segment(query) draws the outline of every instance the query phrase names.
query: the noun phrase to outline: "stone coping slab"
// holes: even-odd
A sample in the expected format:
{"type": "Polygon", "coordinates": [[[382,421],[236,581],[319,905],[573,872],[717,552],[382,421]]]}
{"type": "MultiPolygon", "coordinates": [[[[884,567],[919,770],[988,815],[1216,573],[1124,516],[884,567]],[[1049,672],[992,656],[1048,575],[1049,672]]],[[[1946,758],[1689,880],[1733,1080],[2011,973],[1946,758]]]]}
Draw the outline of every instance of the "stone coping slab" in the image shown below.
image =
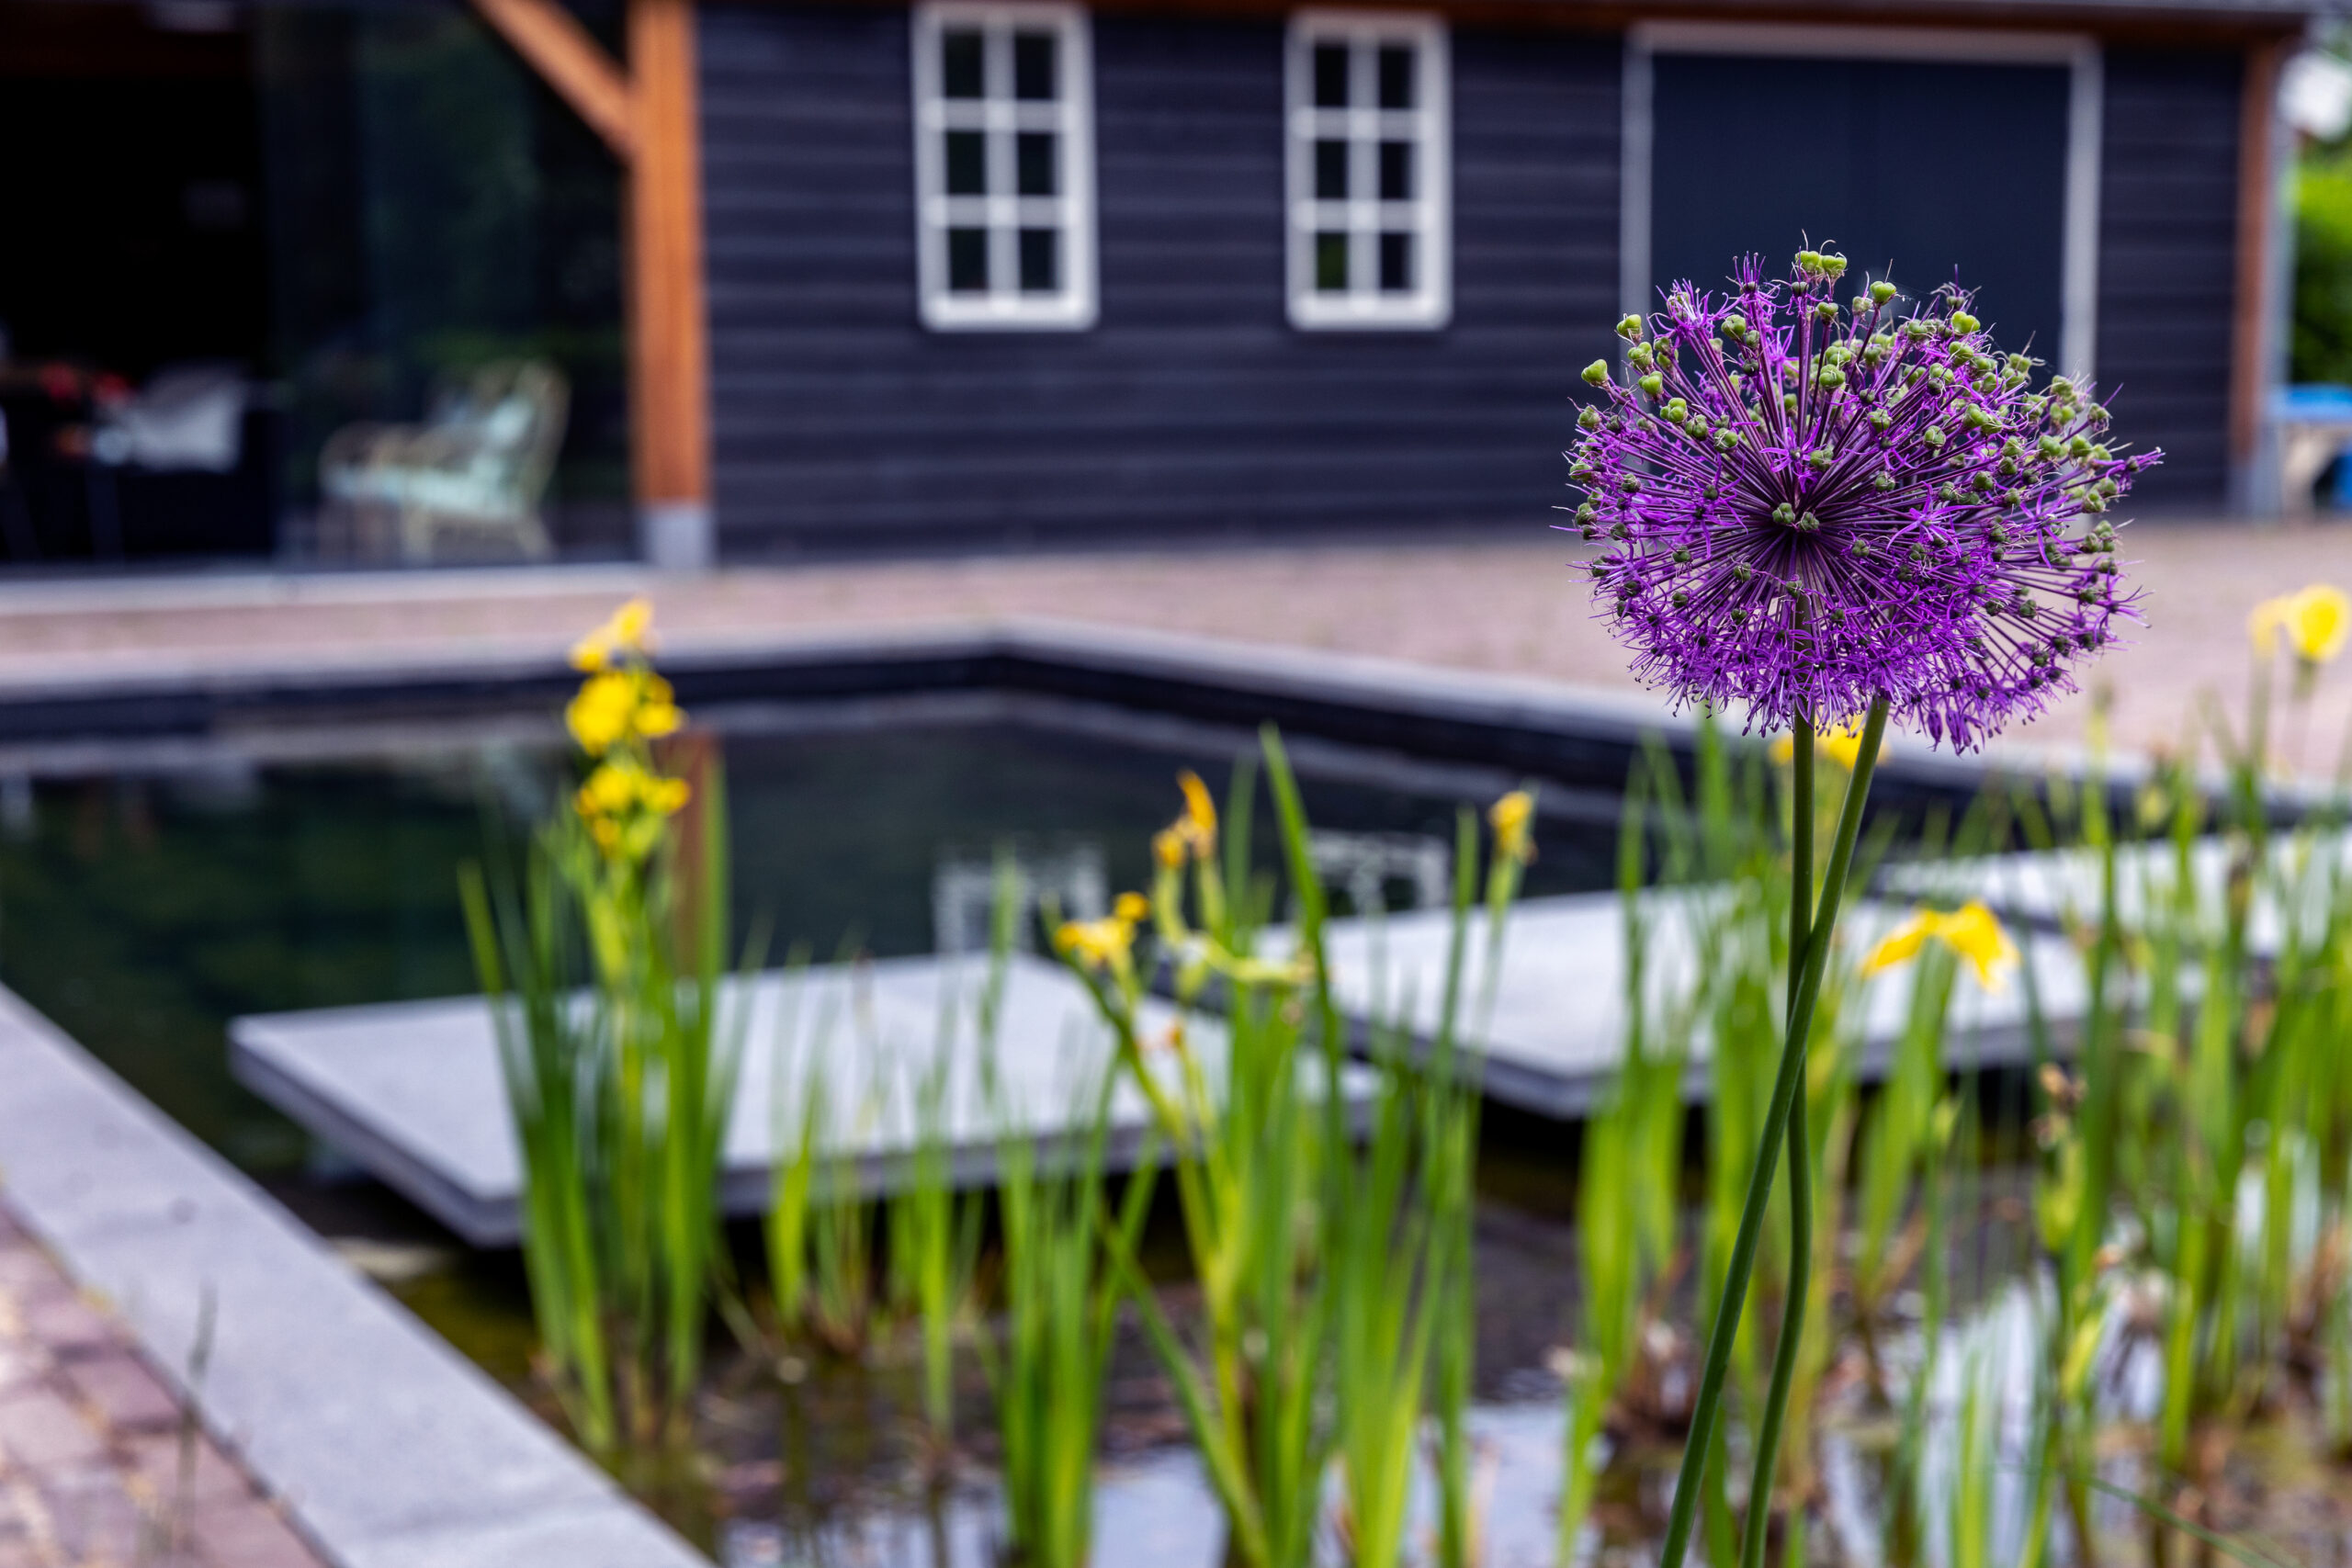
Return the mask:
{"type": "MultiPolygon", "coordinates": [[[[1499,1101],[1540,1114],[1571,1120],[1588,1112],[1618,1069],[1626,1035],[1626,929],[1623,901],[1613,893],[1523,900],[1512,912],[1506,931],[1498,977],[1490,980],[1486,921],[1476,916],[1465,957],[1462,1011],[1464,1041],[1480,1055],[1484,1089],[1499,1101]]],[[[1401,1027],[1416,1042],[1427,1044],[1438,1028],[1451,933],[1451,915],[1428,909],[1374,920],[1336,920],[1327,931],[1327,946],[1342,1009],[1361,1022],[1401,1027]]],[[[1951,1064],[2003,1065],[2030,1058],[2025,987],[2015,980],[1989,993],[1964,974],[1954,991],[1947,1052],[1951,1064]]],[[[1642,895],[1645,994],[1659,999],[1690,988],[1699,959],[1693,926],[1711,893],[1699,891],[1642,895]]],[[[2011,933],[2033,970],[2044,1015],[2060,1044],[2086,1006],[2086,987],[2079,959],[2060,937],[2020,929],[2011,933]]],[[[1909,969],[1905,965],[1863,983],[1861,1072],[1866,1080],[1881,1077],[1909,1004],[1909,969]]],[[[1849,952],[1863,953],[1908,912],[1901,907],[1866,900],[1848,907],[1838,923],[1838,941],[1849,952]]],[[[1688,1093],[1703,1096],[1705,1040],[1699,1040],[1688,1093]]]]}
{"type": "MultiPolygon", "coordinates": [[[[960,1183],[992,1181],[1000,1134],[1015,1126],[1052,1141],[1083,1129],[1113,1055],[1113,1042],[1084,990],[1058,964],[1020,953],[1008,961],[994,1048],[985,1047],[975,1021],[986,960],[904,959],[765,973],[729,984],[723,1007],[741,1025],[741,1077],[725,1147],[724,1204],[735,1214],[766,1211],[776,1150],[794,1145],[813,1065],[848,1139],[861,1189],[870,1194],[894,1188],[918,1139],[920,1088],[944,1054],[944,1126],[960,1183]]],[[[520,1168],[489,1006],[481,997],[239,1018],[230,1027],[231,1066],[240,1080],[384,1179],[475,1247],[510,1246],[520,1237],[520,1168]]],[[[1142,1146],[1148,1108],[1130,1080],[1114,1086],[1109,1156],[1114,1167],[1131,1165],[1142,1146]]],[[[1213,1020],[1193,1019],[1186,1029],[1191,1048],[1213,1062],[1224,1049],[1224,1032],[1213,1020]]],[[[1156,1035],[1176,1021],[1174,1008],[1148,1001],[1143,1022],[1156,1035]]]]}
{"type": "MultiPolygon", "coordinates": [[[[1947,900],[1976,897],[2012,919],[2051,927],[2098,916],[2104,874],[2100,853],[2086,848],[2054,852],[2030,852],[1889,866],[1881,876],[1887,890],[1947,900]]],[[[2315,931],[2339,881],[2352,874],[2352,832],[2301,833],[2281,829],[2270,842],[2268,873],[2256,881],[2248,908],[2247,942],[2257,954],[2276,953],[2290,925],[2315,931]]],[[[2120,845],[2116,851],[2116,905],[2124,924],[2140,929],[2166,909],[2182,884],[2178,853],[2169,840],[2120,845]]],[[[2199,837],[2188,845],[2188,877],[2201,936],[2218,937],[2233,850],[2219,837],[2199,837]]]]}
{"type": "Polygon", "coordinates": [[[264,1192],[129,1089],[18,997],[0,988],[0,1156],[11,1207],[82,1286],[112,1303],[156,1370],[185,1367],[209,1302],[212,1319],[209,1363],[199,1387],[178,1390],[334,1568],[707,1568],[707,1562],[461,1355],[354,1271],[264,1192]]]}

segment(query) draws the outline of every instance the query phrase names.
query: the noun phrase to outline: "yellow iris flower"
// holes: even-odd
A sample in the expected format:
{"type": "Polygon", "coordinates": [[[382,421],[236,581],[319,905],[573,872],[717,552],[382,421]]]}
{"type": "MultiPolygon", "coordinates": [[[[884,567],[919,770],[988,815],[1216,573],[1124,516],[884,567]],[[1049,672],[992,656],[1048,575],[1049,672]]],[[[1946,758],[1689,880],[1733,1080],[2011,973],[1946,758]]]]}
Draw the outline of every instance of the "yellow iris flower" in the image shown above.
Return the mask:
{"type": "Polygon", "coordinates": [[[581,748],[591,756],[600,756],[626,741],[658,738],[675,732],[683,723],[683,712],[676,706],[671,686],[662,677],[642,670],[610,669],[590,675],[566,709],[566,724],[581,748]]]}
{"type": "Polygon", "coordinates": [[[1055,931],[1054,943],[1058,952],[1076,956],[1084,966],[1096,971],[1113,968],[1124,969],[1129,962],[1136,927],[1148,912],[1149,905],[1141,894],[1131,891],[1120,894],[1110,915],[1095,920],[1066,921],[1055,931]]]}
{"type": "MultiPolygon", "coordinates": [[[[1848,773],[1852,772],[1859,760],[1861,742],[1862,720],[1858,715],[1838,725],[1816,730],[1815,744],[1816,756],[1829,761],[1848,773]]],[[[1768,755],[1776,765],[1786,765],[1792,761],[1794,751],[1793,735],[1784,730],[1772,739],[1768,755]]]]}
{"type": "Polygon", "coordinates": [[[619,817],[639,808],[662,816],[673,815],[686,805],[692,791],[686,780],[650,773],[630,761],[607,761],[595,769],[575,795],[575,807],[583,817],[619,817]]]}
{"type": "Polygon", "coordinates": [[[605,623],[574,645],[570,655],[574,669],[592,673],[608,669],[616,654],[646,655],[651,649],[650,626],[652,609],[648,600],[637,596],[620,605],[605,623]]]}
{"type": "Polygon", "coordinates": [[[576,741],[590,756],[600,756],[628,737],[632,718],[639,705],[638,682],[632,673],[607,670],[589,676],[566,709],[566,724],[576,741]]]}
{"type": "Polygon", "coordinates": [[[2313,583],[2296,592],[2268,599],[2256,605],[2249,617],[2248,629],[2257,657],[2268,658],[2282,641],[2303,666],[2313,667],[2335,660],[2352,636],[2352,597],[2333,585],[2313,583]]]}
{"type": "Polygon", "coordinates": [[[1499,797],[1489,809],[1488,819],[1496,836],[1497,851],[1501,857],[1524,863],[1533,859],[1532,830],[1534,801],[1529,791],[1514,790],[1499,797]]]}
{"type": "Polygon", "coordinates": [[[1922,908],[1873,948],[1860,966],[1863,976],[1872,976],[1915,958],[1929,941],[1939,942],[1969,964],[1986,990],[1999,991],[2021,956],[1994,912],[1980,901],[1973,900],[1951,913],[1922,908]]]}

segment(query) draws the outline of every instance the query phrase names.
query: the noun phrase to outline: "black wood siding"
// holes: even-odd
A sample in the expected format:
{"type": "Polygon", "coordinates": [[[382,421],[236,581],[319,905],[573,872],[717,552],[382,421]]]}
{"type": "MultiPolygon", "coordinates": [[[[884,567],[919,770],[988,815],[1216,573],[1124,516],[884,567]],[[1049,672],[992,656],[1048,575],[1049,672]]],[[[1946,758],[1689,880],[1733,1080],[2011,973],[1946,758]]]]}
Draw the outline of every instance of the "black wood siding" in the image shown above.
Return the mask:
{"type": "Polygon", "coordinates": [[[2236,213],[2244,58],[2229,51],[2164,51],[2110,49],[2105,56],[2105,110],[2099,264],[2098,377],[2104,396],[2111,396],[2120,432],[2139,448],[2164,447],[2165,463],[2142,477],[2135,491],[2134,506],[2150,510],[2222,506],[2230,477],[2227,427],[2236,262],[2236,213]]]}
{"type": "Polygon", "coordinates": [[[1089,333],[928,333],[916,323],[907,15],[896,10],[713,4],[701,10],[717,517],[722,552],[736,559],[789,547],[1194,536],[1233,529],[1548,522],[1562,488],[1578,367],[1609,348],[1617,278],[1620,44],[1613,38],[1454,32],[1454,322],[1442,332],[1302,333],[1288,326],[1283,297],[1282,28],[1276,22],[1094,17],[1101,323],[1089,333]]]}

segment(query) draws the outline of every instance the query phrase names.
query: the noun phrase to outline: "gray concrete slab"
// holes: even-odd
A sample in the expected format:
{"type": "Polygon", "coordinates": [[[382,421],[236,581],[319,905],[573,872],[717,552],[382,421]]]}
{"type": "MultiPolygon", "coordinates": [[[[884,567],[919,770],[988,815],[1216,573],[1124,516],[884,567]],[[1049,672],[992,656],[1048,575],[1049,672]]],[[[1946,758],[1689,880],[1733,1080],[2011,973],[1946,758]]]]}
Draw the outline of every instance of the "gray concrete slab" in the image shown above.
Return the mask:
{"type": "MultiPolygon", "coordinates": [[[[2104,872],[2101,855],[2088,849],[1897,863],[1883,870],[1880,884],[1890,892],[1946,901],[1978,897],[2008,919],[2055,928],[2078,919],[2096,919],[2100,909],[2104,872]]],[[[2340,879],[2352,872],[2352,836],[2337,830],[2281,830],[2271,843],[2267,874],[2257,879],[2249,908],[2248,943],[2258,953],[2276,953],[2290,929],[2316,930],[2340,879]]],[[[2183,882],[2178,852],[2169,840],[2122,845],[2116,853],[2116,902],[2124,925],[2140,929],[2172,908],[2183,882]]],[[[2198,934],[2209,939],[2220,936],[2233,851],[2222,839],[2208,836],[2190,843],[2187,875],[2198,934]]]]}
{"type": "Polygon", "coordinates": [[[210,1430],[286,1507],[295,1524],[335,1568],[440,1568],[481,1562],[515,1568],[693,1568],[706,1561],[458,1353],[350,1269],[273,1201],[129,1089],[16,996],[0,989],[0,1170],[14,1209],[83,1286],[110,1299],[158,1368],[186,1368],[209,1302],[212,1319],[210,1361],[199,1383],[181,1383],[210,1430]]]}
{"type": "MultiPolygon", "coordinates": [[[[1572,1119],[1588,1111],[1621,1061],[1626,1028],[1626,936],[1623,908],[1616,894],[1525,900],[1514,910],[1506,931],[1498,977],[1491,982],[1484,919],[1474,927],[1465,966],[1464,1036],[1481,1054],[1485,1088],[1497,1100],[1543,1114],[1572,1119]]],[[[1452,920],[1442,911],[1423,911],[1380,919],[1335,921],[1326,940],[1343,1009],[1358,1019],[1403,1027],[1422,1042],[1434,1034],[1440,1015],[1452,920]]],[[[1997,1063],[2028,1056],[2025,987],[2015,980],[1995,994],[1963,977],[1954,998],[1950,1051],[1954,1059],[1997,1063]]],[[[1699,960],[1692,923],[1705,909],[1706,894],[1645,894],[1645,986],[1654,998],[1688,989],[1699,960]]],[[[2018,929],[2012,933],[2033,965],[2043,1010],[2060,1039],[2082,1010],[2086,991],[2079,962],[2063,940],[2018,929]]],[[[1898,968],[1864,984],[1861,1070],[1874,1077],[1901,1026],[1909,993],[1908,970],[1898,968]]],[[[1863,901],[1841,918],[1838,940],[1849,952],[1864,952],[1905,915],[1904,907],[1863,901]]],[[[1704,1089],[1703,1077],[1693,1075],[1693,1098],[1704,1089]]]]}
{"type": "MultiPolygon", "coordinates": [[[[981,1184],[994,1176],[996,1141],[1009,1124],[1051,1139],[1086,1122],[1089,1096],[1112,1062],[1112,1041],[1082,988],[1055,962],[1018,954],[1008,966],[994,1053],[984,1050],[974,1017],[987,964],[922,958],[768,973],[729,984],[727,1006],[741,1032],[741,1078],[725,1150],[725,1201],[732,1213],[759,1213],[768,1205],[775,1151],[793,1146],[812,1063],[821,1061],[833,1124],[845,1128],[865,1191],[886,1191],[899,1180],[918,1136],[918,1089],[944,1053],[944,1122],[960,1181],[981,1184]]],[[[519,1237],[520,1171],[487,1003],[469,998],[241,1018],[230,1027],[231,1065],[239,1078],[479,1247],[511,1245],[519,1237]]],[[[1119,1082],[1113,1095],[1111,1159],[1123,1166],[1140,1149],[1148,1107],[1131,1082],[1119,1082]]],[[[1212,1021],[1193,1021],[1187,1039],[1211,1060],[1223,1050],[1223,1031],[1212,1021]]],[[[1151,1002],[1144,1021],[1155,1032],[1174,1021],[1174,1009],[1151,1002]]]]}

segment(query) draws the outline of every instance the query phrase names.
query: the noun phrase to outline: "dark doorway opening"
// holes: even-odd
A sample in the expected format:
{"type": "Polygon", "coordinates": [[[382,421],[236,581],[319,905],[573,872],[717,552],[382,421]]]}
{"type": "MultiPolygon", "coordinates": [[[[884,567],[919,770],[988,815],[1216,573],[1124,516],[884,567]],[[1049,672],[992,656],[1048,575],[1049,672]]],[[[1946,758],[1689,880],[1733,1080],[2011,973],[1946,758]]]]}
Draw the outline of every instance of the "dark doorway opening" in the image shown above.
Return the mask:
{"type": "Polygon", "coordinates": [[[0,197],[11,243],[0,249],[0,411],[6,418],[6,464],[0,484],[0,555],[11,561],[268,553],[275,529],[273,416],[259,389],[268,355],[268,290],[256,91],[244,14],[216,0],[159,0],[148,6],[16,4],[0,6],[0,197]]]}
{"type": "Polygon", "coordinates": [[[1650,280],[1657,287],[1686,278],[1704,288],[1720,288],[1736,257],[1758,252],[1770,270],[1783,269],[1801,244],[1835,249],[1849,257],[1851,276],[1887,276],[1919,298],[1957,278],[1977,293],[1977,310],[2004,347],[2057,364],[2064,321],[2064,259],[2072,71],[2066,64],[1997,64],[1662,52],[1653,59],[1650,280]]]}

